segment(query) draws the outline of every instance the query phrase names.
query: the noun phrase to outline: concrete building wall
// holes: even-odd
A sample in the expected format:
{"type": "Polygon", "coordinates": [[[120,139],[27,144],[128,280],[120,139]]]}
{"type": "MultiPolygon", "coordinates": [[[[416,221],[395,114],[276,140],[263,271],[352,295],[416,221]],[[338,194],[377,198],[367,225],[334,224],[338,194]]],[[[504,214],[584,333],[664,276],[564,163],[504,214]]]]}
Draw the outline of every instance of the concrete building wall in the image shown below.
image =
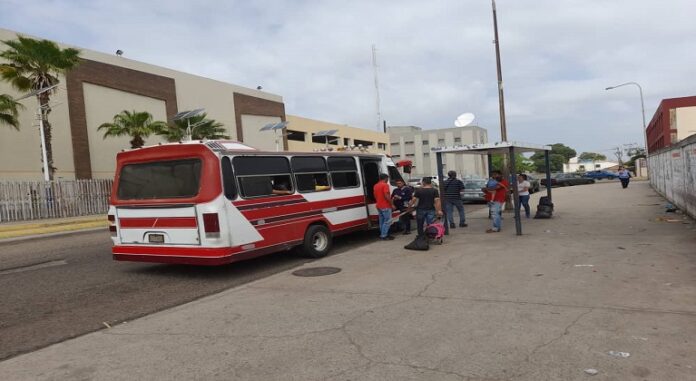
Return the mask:
{"type": "MultiPolygon", "coordinates": [[[[104,131],[98,131],[98,127],[103,123],[110,122],[114,115],[124,110],[132,111],[146,109],[152,114],[154,120],[167,120],[165,102],[161,100],[123,92],[105,87],[84,83],[83,88],[85,96],[85,108],[90,111],[86,114],[87,121],[89,146],[96,148],[90,150],[90,159],[93,178],[113,178],[116,161],[116,154],[124,148],[129,148],[131,138],[127,136],[103,138],[104,131]]],[[[145,139],[146,146],[166,141],[159,136],[153,135],[145,139]]],[[[61,154],[70,151],[62,149],[61,154]]]]}
{"type": "MultiPolygon", "coordinates": [[[[471,126],[459,128],[450,128],[430,130],[425,130],[415,126],[394,126],[388,128],[392,155],[395,160],[412,160],[415,166],[412,177],[427,176],[435,176],[437,171],[436,155],[431,153],[431,148],[439,146],[452,146],[487,142],[487,130],[477,126],[471,126]]],[[[487,172],[486,157],[479,155],[466,155],[444,154],[443,161],[445,171],[453,169],[461,176],[485,176],[487,172]]]]}
{"type": "Polygon", "coordinates": [[[696,135],[689,137],[673,146],[656,152],[648,156],[648,166],[651,186],[681,210],[696,218],[696,135]]]}
{"type": "Polygon", "coordinates": [[[304,133],[304,141],[292,140],[288,139],[288,150],[292,151],[311,152],[317,149],[323,149],[327,145],[323,143],[314,143],[312,140],[312,134],[320,131],[333,130],[338,130],[335,135],[338,139],[337,144],[329,144],[329,147],[336,149],[345,145],[352,145],[359,141],[369,142],[372,147],[369,152],[389,153],[389,138],[387,134],[380,132],[344,125],[291,115],[287,115],[287,120],[289,123],[287,127],[287,131],[296,131],[304,133]]]}
{"type": "MultiPolygon", "coordinates": [[[[231,139],[267,142],[256,128],[264,116],[277,120],[285,120],[285,111],[281,96],[202,77],[117,56],[78,48],[81,52],[82,63],[66,76],[59,75],[60,85],[51,98],[54,110],[49,117],[53,132],[53,153],[56,179],[111,177],[109,166],[116,158],[103,156],[112,155],[115,149],[129,148],[128,139],[103,139],[94,137],[93,130],[102,123],[111,121],[114,115],[124,109],[150,112],[160,120],[170,121],[177,111],[205,108],[209,118],[222,123],[231,139]],[[244,120],[252,125],[244,127],[244,120]]],[[[39,130],[34,126],[37,103],[34,97],[21,101],[27,107],[20,115],[20,132],[0,125],[0,179],[42,179],[39,130]]],[[[22,95],[4,82],[0,82],[0,93],[18,97],[22,95]]],[[[0,40],[16,39],[17,32],[0,28],[0,40]]],[[[60,48],[73,47],[58,42],[60,48]]],[[[147,143],[159,141],[151,137],[147,143]]]]}
{"type": "Polygon", "coordinates": [[[280,118],[268,116],[242,115],[243,135],[245,136],[244,143],[260,150],[272,151],[276,151],[276,137],[278,140],[278,148],[281,150],[285,149],[281,130],[277,132],[273,131],[258,132],[259,130],[267,124],[280,122],[280,118]]]}
{"type": "Polygon", "coordinates": [[[692,135],[696,134],[696,105],[691,107],[684,107],[675,109],[676,118],[674,127],[677,131],[677,138],[679,141],[683,140],[692,135]]]}

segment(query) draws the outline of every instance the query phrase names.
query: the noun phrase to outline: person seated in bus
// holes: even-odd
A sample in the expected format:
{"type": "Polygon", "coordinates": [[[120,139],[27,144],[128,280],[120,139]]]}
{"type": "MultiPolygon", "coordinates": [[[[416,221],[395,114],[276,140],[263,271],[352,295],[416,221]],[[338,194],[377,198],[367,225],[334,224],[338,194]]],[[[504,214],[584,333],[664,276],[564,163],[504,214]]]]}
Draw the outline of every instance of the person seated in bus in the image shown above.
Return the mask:
{"type": "Polygon", "coordinates": [[[279,179],[277,179],[273,181],[272,192],[273,194],[278,195],[286,195],[294,193],[290,190],[290,188],[289,183],[285,180],[279,179]]]}
{"type": "Polygon", "coordinates": [[[331,189],[330,185],[328,183],[328,178],[325,176],[315,176],[314,179],[315,187],[315,191],[327,191],[331,189]]]}

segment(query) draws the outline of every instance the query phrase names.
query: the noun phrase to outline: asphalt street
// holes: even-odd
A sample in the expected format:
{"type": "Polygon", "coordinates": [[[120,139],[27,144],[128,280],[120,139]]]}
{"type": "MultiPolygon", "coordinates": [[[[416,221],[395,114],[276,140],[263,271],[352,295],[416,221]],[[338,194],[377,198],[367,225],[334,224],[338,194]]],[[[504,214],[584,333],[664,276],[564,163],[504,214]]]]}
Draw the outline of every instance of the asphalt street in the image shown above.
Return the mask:
{"type": "MultiPolygon", "coordinates": [[[[107,231],[100,231],[66,235],[5,244],[0,244],[0,334],[0,360],[5,359],[113,325],[181,304],[298,266],[309,261],[287,252],[278,253],[247,261],[219,267],[201,267],[123,262],[112,261],[110,253],[111,242],[107,231]]],[[[348,251],[373,241],[375,232],[360,232],[336,238],[332,255],[348,251]]],[[[486,207],[482,205],[467,205],[467,211],[486,207]]]]}

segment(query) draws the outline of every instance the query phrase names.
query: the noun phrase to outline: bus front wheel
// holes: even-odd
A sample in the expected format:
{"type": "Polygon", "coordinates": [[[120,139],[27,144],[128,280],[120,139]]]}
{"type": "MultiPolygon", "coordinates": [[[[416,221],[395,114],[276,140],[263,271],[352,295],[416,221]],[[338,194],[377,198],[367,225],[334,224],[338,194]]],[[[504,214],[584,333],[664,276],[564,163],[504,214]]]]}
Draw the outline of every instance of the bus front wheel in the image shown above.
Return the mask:
{"type": "Polygon", "coordinates": [[[320,258],[327,255],[332,245],[332,237],[328,228],[322,225],[311,225],[307,230],[304,237],[304,241],[301,250],[303,256],[311,258],[320,258]]]}

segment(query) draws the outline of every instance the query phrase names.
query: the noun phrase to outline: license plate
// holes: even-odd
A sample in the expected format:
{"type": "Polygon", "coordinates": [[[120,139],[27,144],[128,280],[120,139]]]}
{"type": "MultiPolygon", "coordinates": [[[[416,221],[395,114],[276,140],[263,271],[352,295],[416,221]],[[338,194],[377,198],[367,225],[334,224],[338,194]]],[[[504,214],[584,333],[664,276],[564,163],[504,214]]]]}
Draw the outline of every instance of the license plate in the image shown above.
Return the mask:
{"type": "Polygon", "coordinates": [[[164,235],[162,234],[151,234],[147,237],[149,237],[149,242],[152,243],[164,243],[164,235]]]}

